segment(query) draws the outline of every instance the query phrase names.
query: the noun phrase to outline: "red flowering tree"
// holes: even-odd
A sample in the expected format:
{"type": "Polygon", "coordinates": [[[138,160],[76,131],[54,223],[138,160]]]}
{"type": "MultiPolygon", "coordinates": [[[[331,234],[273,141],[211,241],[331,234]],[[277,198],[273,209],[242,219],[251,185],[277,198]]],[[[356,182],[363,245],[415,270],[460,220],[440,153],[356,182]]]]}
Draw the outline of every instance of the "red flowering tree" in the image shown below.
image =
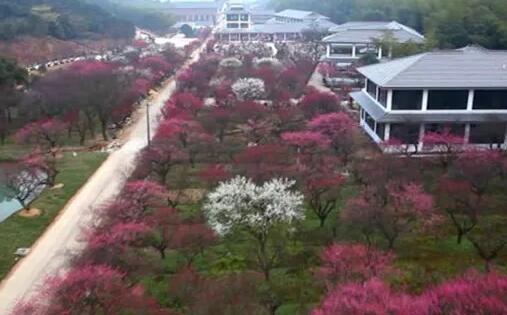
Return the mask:
{"type": "Polygon", "coordinates": [[[447,281],[435,287],[428,290],[425,294],[426,299],[430,300],[433,314],[477,314],[481,315],[494,314],[503,314],[507,313],[507,276],[493,272],[483,275],[472,271],[457,279],[447,281]]]}
{"type": "Polygon", "coordinates": [[[350,200],[341,214],[342,219],[346,222],[351,224],[355,227],[360,229],[370,243],[372,234],[377,233],[387,241],[389,250],[393,248],[396,240],[401,236],[413,230],[422,224],[430,226],[435,223],[438,217],[434,210],[433,198],[422,189],[420,185],[412,183],[396,184],[388,183],[384,186],[375,188],[367,188],[357,197],[350,200]]]}
{"type": "Polygon", "coordinates": [[[44,288],[44,291],[33,300],[18,308],[15,314],[30,314],[34,315],[45,314],[124,314],[128,313],[144,315],[162,315],[167,314],[154,300],[144,295],[144,289],[140,286],[131,286],[124,282],[124,274],[110,267],[102,265],[89,265],[73,269],[63,276],[50,279],[44,288]],[[49,298],[51,302],[47,303],[49,298]]]}
{"type": "Polygon", "coordinates": [[[181,111],[189,113],[192,117],[196,117],[199,111],[203,108],[204,104],[203,100],[197,97],[190,93],[186,92],[182,92],[176,94],[166,103],[165,108],[166,117],[173,117],[172,112],[177,111],[181,111]]]}
{"type": "Polygon", "coordinates": [[[155,182],[147,180],[135,180],[129,182],[125,185],[124,189],[120,197],[131,202],[135,207],[139,208],[142,212],[146,212],[149,208],[153,208],[163,206],[166,202],[168,192],[165,186],[155,182]]]}
{"type": "Polygon", "coordinates": [[[175,249],[175,240],[176,234],[182,222],[177,209],[165,207],[157,208],[157,209],[143,221],[151,228],[152,232],[149,242],[150,246],[157,250],[160,255],[161,259],[165,259],[167,249],[175,249]]]}
{"type": "Polygon", "coordinates": [[[140,159],[137,172],[141,175],[154,177],[153,178],[163,185],[166,185],[169,173],[174,166],[188,161],[188,154],[176,145],[163,139],[155,139],[150,147],[146,148],[140,155],[139,159],[140,159]]]}
{"type": "Polygon", "coordinates": [[[329,215],[336,207],[338,199],[340,196],[340,192],[346,180],[344,176],[338,174],[334,174],[330,171],[325,173],[319,172],[313,175],[309,175],[306,180],[303,191],[314,213],[316,214],[320,221],[320,228],[324,227],[325,221],[329,215]]]}
{"type": "Polygon", "coordinates": [[[426,301],[411,296],[406,294],[393,292],[390,287],[377,278],[374,278],[364,283],[352,283],[339,286],[328,294],[319,306],[312,311],[310,315],[363,315],[367,314],[378,315],[390,314],[403,315],[429,315],[428,305],[426,301]]]}
{"type": "Polygon", "coordinates": [[[231,177],[231,173],[226,169],[224,165],[220,164],[210,164],[206,168],[199,172],[199,178],[207,184],[209,188],[216,186],[219,182],[227,180],[231,177]]]}
{"type": "Polygon", "coordinates": [[[357,123],[345,112],[339,112],[335,113],[330,113],[317,116],[308,122],[308,126],[311,131],[318,132],[322,134],[330,140],[331,147],[334,151],[343,161],[344,165],[348,165],[349,162],[357,142],[357,138],[359,131],[357,123]]]}
{"type": "Polygon", "coordinates": [[[446,128],[441,132],[430,132],[425,134],[423,138],[424,146],[426,150],[435,151],[439,152],[438,159],[441,166],[445,172],[450,166],[457,158],[459,152],[463,150],[464,146],[464,138],[465,137],[453,134],[451,128],[446,128]]]}
{"type": "Polygon", "coordinates": [[[286,132],[281,134],[281,140],[286,144],[294,149],[294,153],[297,158],[297,163],[299,167],[307,165],[314,165],[312,163],[315,157],[319,157],[325,150],[329,148],[330,142],[325,136],[320,133],[316,132],[306,131],[299,131],[295,132],[286,132]]]}
{"type": "Polygon", "coordinates": [[[30,143],[40,145],[50,150],[55,149],[60,143],[62,136],[66,133],[67,129],[67,125],[63,122],[55,118],[51,118],[47,119],[44,119],[28,124],[17,132],[15,136],[16,142],[21,143],[30,143]]]}
{"type": "Polygon", "coordinates": [[[271,144],[266,144],[262,145],[259,145],[247,147],[241,152],[234,157],[234,165],[238,170],[239,173],[243,174],[257,183],[261,183],[277,176],[282,177],[287,176],[293,171],[291,168],[291,162],[287,148],[281,145],[271,144]]]}
{"type": "Polygon", "coordinates": [[[160,79],[169,76],[173,71],[173,67],[170,63],[166,61],[164,57],[160,55],[152,55],[141,58],[138,62],[138,66],[144,69],[148,69],[155,75],[157,79],[160,79]]]}
{"type": "Polygon", "coordinates": [[[188,266],[190,266],[198,255],[202,253],[204,249],[217,241],[217,237],[213,231],[206,225],[202,223],[191,223],[179,225],[175,232],[174,239],[174,248],[178,250],[178,252],[182,254],[185,259],[188,266]]]}
{"type": "Polygon", "coordinates": [[[382,277],[393,271],[393,267],[394,255],[389,252],[383,252],[373,247],[360,244],[339,244],[335,243],[325,248],[321,254],[321,265],[317,271],[317,275],[326,282],[328,289],[334,288],[337,284],[352,281],[358,281],[363,282],[376,277],[382,277]]]}
{"type": "Polygon", "coordinates": [[[336,112],[340,110],[340,101],[336,95],[326,92],[322,92],[315,89],[311,89],[302,99],[299,104],[304,113],[307,118],[312,118],[320,114],[324,114],[336,112]]]}

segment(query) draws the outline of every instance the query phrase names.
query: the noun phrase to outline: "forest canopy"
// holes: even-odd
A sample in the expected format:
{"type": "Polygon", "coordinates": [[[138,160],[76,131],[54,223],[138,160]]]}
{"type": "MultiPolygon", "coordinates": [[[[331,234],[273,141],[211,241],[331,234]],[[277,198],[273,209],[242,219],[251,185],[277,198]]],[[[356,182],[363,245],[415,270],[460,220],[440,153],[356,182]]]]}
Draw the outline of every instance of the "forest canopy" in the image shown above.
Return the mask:
{"type": "Polygon", "coordinates": [[[19,36],[28,35],[37,37],[50,36],[63,40],[84,39],[91,39],[99,37],[116,38],[128,38],[134,36],[134,27],[131,23],[125,22],[112,16],[112,15],[99,7],[74,0],[0,0],[0,40],[8,40],[19,36]]]}
{"type": "Polygon", "coordinates": [[[330,17],[337,23],[341,23],[353,20],[386,21],[395,20],[412,27],[426,35],[431,46],[442,48],[453,48],[462,47],[471,44],[477,44],[492,49],[507,49],[507,1],[503,0],[318,0],[319,5],[315,7],[315,1],[301,0],[272,0],[272,4],[277,10],[290,8],[308,10],[313,10],[330,17]]]}

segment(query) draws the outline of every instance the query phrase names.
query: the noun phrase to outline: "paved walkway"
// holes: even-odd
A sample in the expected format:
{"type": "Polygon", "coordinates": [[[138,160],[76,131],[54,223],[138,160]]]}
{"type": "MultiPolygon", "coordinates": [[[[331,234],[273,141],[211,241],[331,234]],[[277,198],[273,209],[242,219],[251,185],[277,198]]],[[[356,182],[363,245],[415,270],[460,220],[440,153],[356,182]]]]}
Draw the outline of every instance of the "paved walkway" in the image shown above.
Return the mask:
{"type": "MultiPolygon", "coordinates": [[[[19,300],[29,297],[38,290],[48,276],[56,275],[64,271],[68,266],[68,261],[71,256],[80,252],[84,245],[81,241],[84,227],[92,226],[96,218],[96,211],[103,204],[118,195],[133,170],[136,156],[147,144],[147,134],[145,108],[141,108],[137,116],[138,120],[132,127],[125,144],[117,151],[111,154],[108,158],[88,181],[68,203],[59,215],[32,247],[30,254],[19,262],[0,285],[0,315],[7,315],[19,300]]],[[[172,79],[161,89],[159,94],[153,99],[149,107],[151,120],[151,135],[153,135],[159,124],[160,113],[167,99],[175,92],[176,84],[172,79]]],[[[201,50],[197,50],[187,64],[197,61],[201,50]]]]}

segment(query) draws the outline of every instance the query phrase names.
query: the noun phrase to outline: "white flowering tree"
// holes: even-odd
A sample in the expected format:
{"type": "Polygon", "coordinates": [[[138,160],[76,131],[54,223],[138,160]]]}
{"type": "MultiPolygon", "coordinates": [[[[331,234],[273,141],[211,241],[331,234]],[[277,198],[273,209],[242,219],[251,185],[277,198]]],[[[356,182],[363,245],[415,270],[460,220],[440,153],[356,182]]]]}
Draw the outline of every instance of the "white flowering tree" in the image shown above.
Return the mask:
{"type": "Polygon", "coordinates": [[[247,100],[253,100],[260,99],[264,96],[266,92],[265,88],[265,84],[263,80],[256,78],[242,78],[235,82],[232,86],[233,93],[235,94],[238,99],[246,101],[247,100]]]}
{"type": "Polygon", "coordinates": [[[220,67],[226,69],[234,69],[234,70],[242,67],[243,65],[242,61],[237,58],[233,57],[229,57],[229,58],[222,59],[219,64],[220,67]]]}
{"type": "Polygon", "coordinates": [[[270,271],[275,265],[279,259],[281,247],[276,244],[280,241],[271,237],[275,233],[280,236],[282,231],[289,231],[290,226],[295,222],[304,219],[303,196],[300,192],[292,190],[296,182],[286,179],[273,179],[261,185],[257,185],[247,178],[239,176],[225,182],[220,183],[216,190],[209,194],[204,208],[209,225],[219,234],[223,236],[229,234],[233,231],[245,231],[257,241],[257,261],[267,280],[269,279],[270,271]]]}
{"type": "Polygon", "coordinates": [[[279,71],[282,70],[283,66],[282,62],[275,58],[266,57],[262,58],[256,59],[254,63],[256,67],[260,68],[263,67],[268,67],[274,69],[275,71],[279,71]]]}

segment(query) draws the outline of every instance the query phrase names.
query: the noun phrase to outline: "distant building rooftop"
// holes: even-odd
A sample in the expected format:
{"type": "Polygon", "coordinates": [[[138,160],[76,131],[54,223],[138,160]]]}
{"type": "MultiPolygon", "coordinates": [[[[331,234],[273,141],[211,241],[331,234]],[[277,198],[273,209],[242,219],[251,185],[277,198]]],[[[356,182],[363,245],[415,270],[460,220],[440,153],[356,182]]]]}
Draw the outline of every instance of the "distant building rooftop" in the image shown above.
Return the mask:
{"type": "Polygon", "coordinates": [[[359,68],[358,71],[369,79],[382,87],[401,88],[507,88],[507,51],[495,51],[476,46],[469,46],[459,49],[430,52],[369,66],[359,68]]]}
{"type": "Polygon", "coordinates": [[[379,40],[387,34],[391,35],[398,41],[403,43],[411,41],[418,43],[422,43],[425,39],[423,35],[411,28],[395,21],[389,22],[383,22],[375,21],[371,22],[363,21],[357,21],[355,22],[348,22],[331,28],[329,32],[336,33],[323,39],[324,42],[353,43],[369,43],[375,40],[379,40]]]}
{"type": "Polygon", "coordinates": [[[297,19],[318,18],[324,18],[328,19],[328,17],[322,15],[315,12],[299,10],[288,9],[280,12],[276,13],[276,16],[280,17],[297,19]]]}

